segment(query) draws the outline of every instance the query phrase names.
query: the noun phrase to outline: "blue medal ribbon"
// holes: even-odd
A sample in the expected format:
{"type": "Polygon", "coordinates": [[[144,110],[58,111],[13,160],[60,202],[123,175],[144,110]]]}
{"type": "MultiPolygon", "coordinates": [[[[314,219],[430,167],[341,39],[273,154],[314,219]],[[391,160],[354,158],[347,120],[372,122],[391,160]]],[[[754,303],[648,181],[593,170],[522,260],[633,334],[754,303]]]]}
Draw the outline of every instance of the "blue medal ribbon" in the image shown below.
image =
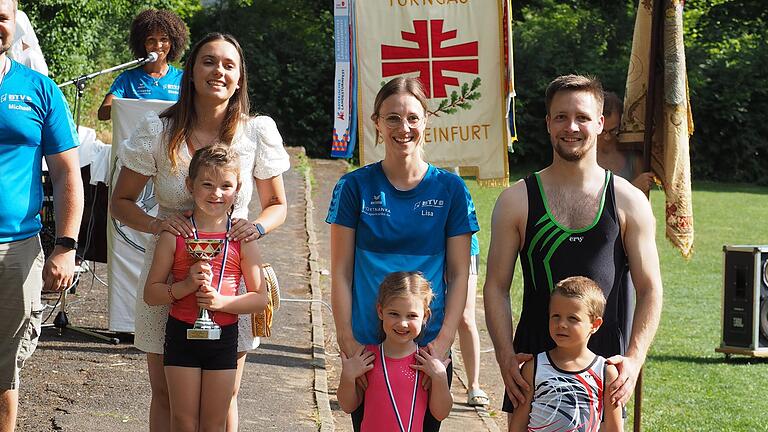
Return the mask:
{"type": "Polygon", "coordinates": [[[379,344],[380,357],[382,364],[385,382],[390,400],[401,432],[411,432],[414,418],[416,397],[418,388],[419,378],[419,371],[416,369],[416,376],[414,381],[414,385],[410,411],[410,416],[407,431],[405,428],[395,400],[394,393],[389,379],[385,356],[384,353],[383,344],[379,344]]]}

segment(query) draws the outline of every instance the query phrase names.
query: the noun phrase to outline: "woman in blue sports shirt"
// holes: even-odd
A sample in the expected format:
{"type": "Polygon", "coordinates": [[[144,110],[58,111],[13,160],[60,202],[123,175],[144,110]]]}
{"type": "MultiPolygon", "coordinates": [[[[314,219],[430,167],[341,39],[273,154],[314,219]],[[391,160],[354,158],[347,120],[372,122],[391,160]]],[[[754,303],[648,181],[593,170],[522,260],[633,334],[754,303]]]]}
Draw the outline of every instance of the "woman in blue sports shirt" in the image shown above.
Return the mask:
{"type": "Polygon", "coordinates": [[[98,110],[98,120],[111,120],[111,104],[115,97],[131,99],[149,99],[175,101],[179,99],[182,71],[168,63],[178,60],[188,45],[188,33],[186,25],[175,13],[167,10],[148,9],[138,14],[132,22],[129,38],[130,48],[136,58],[145,58],[153,51],[158,57],[156,61],[147,63],[142,67],[125,71],[116,78],[98,110]]]}
{"type": "MultiPolygon", "coordinates": [[[[382,161],[368,165],[343,176],[336,185],[326,221],[331,224],[332,301],[338,344],[347,356],[352,356],[361,346],[381,343],[380,327],[375,305],[379,284],[388,273],[399,271],[421,271],[431,283],[435,296],[431,305],[432,313],[419,344],[447,361],[466,300],[471,235],[479,229],[472,200],[466,187],[460,177],[426,162],[423,156],[424,134],[428,118],[427,98],[419,79],[398,77],[384,85],[375,98],[373,120],[385,147],[385,156],[382,161]]],[[[429,414],[425,417],[424,430],[439,430],[439,423],[429,414]]],[[[363,418],[360,407],[352,416],[356,431],[363,418]]],[[[357,384],[366,387],[363,376],[357,384]]]]}

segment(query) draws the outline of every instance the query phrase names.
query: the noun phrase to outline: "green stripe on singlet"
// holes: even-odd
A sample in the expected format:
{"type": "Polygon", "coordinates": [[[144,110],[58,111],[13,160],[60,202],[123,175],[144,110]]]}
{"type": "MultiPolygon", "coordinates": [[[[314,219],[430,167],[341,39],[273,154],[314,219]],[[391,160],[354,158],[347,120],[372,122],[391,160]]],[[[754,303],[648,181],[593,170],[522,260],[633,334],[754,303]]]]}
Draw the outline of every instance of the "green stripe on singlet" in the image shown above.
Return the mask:
{"type": "MultiPolygon", "coordinates": [[[[535,273],[532,257],[532,252],[535,246],[541,237],[549,230],[556,225],[550,220],[548,223],[539,229],[532,239],[530,244],[528,247],[527,258],[531,274],[534,287],[534,292],[536,289],[536,278],[534,277],[535,273]]],[[[536,222],[535,227],[548,220],[548,215],[546,214],[536,222]]]]}
{"type": "Polygon", "coordinates": [[[582,233],[591,229],[597,224],[601,217],[604,207],[606,195],[611,174],[607,169],[605,173],[604,185],[597,214],[591,224],[586,227],[579,229],[573,229],[560,225],[555,219],[550,210],[545,192],[538,172],[534,173],[545,209],[545,214],[536,222],[535,227],[547,221],[545,225],[541,227],[531,241],[527,255],[532,281],[536,291],[536,279],[532,256],[532,252],[535,246],[543,235],[548,231],[550,231],[546,238],[541,243],[540,251],[543,251],[548,243],[556,234],[561,233],[549,247],[543,263],[550,292],[554,291],[554,283],[550,263],[552,257],[561,244],[572,234],[582,233]]]}
{"type": "Polygon", "coordinates": [[[554,283],[551,269],[550,262],[552,256],[556,250],[562,243],[566,238],[570,237],[571,233],[563,232],[553,244],[545,257],[544,262],[544,266],[547,277],[548,286],[551,294],[554,290],[554,283]]]}

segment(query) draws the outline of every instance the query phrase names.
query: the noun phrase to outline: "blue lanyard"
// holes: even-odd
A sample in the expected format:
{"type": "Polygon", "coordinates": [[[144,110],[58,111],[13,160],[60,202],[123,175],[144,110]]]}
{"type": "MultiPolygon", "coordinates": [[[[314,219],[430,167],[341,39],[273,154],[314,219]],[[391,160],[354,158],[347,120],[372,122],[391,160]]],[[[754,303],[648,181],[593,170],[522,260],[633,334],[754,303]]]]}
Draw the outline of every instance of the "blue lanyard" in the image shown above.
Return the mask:
{"type": "Polygon", "coordinates": [[[419,380],[419,371],[416,369],[416,376],[414,382],[413,394],[411,404],[409,423],[407,431],[405,428],[395,400],[394,393],[389,378],[386,364],[386,360],[384,355],[383,344],[380,344],[379,348],[381,361],[386,385],[392,406],[401,432],[410,432],[412,429],[413,420],[415,411],[415,406],[419,380]]]}
{"type": "MultiPolygon", "coordinates": [[[[220,292],[226,265],[228,254],[229,239],[225,236],[224,241],[224,248],[222,261],[221,268],[216,289],[217,292],[220,292]]],[[[197,229],[194,218],[195,217],[191,215],[190,220],[194,228],[193,234],[195,239],[199,240],[197,229]]],[[[228,215],[226,230],[228,233],[231,228],[231,217],[228,215]]]]}

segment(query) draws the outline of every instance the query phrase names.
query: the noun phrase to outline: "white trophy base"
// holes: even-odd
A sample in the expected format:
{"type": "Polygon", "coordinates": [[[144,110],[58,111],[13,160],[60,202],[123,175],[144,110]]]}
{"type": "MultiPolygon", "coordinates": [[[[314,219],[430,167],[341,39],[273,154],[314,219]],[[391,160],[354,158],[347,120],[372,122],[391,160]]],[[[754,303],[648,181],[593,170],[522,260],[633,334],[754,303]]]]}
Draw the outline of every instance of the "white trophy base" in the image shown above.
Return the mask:
{"type": "Polygon", "coordinates": [[[202,323],[198,320],[193,328],[187,330],[187,340],[219,340],[221,336],[221,328],[216,324],[211,321],[202,323]]]}

